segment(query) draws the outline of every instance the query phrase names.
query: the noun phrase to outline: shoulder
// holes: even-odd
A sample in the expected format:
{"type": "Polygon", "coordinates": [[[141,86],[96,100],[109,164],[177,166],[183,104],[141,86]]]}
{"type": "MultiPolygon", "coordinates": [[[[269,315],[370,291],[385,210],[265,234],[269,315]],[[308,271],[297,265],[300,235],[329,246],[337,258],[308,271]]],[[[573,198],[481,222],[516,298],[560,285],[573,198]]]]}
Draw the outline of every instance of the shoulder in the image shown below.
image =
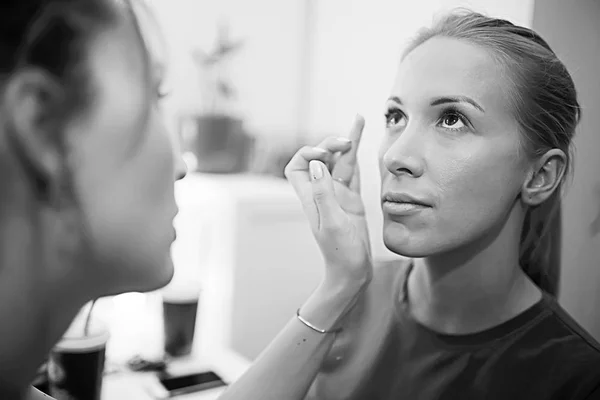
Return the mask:
{"type": "Polygon", "coordinates": [[[600,400],[600,382],[592,391],[592,392],[587,395],[583,400],[600,400]]]}
{"type": "Polygon", "coordinates": [[[593,365],[597,367],[594,372],[600,379],[600,343],[584,328],[559,304],[557,300],[545,294],[545,301],[549,312],[547,317],[536,327],[536,331],[544,338],[545,346],[561,355],[564,360],[571,364],[572,367],[582,366],[581,368],[593,365]]]}
{"type": "Polygon", "coordinates": [[[552,315],[552,319],[557,324],[558,328],[563,335],[573,338],[577,343],[588,351],[591,356],[600,359],[600,343],[584,328],[558,303],[558,301],[547,295],[547,303],[552,315]]]}
{"type": "Polygon", "coordinates": [[[557,383],[561,382],[561,392],[571,393],[571,398],[600,400],[600,343],[585,329],[553,298],[546,296],[546,301],[549,311],[548,316],[535,328],[536,336],[543,338],[538,345],[538,351],[546,353],[548,361],[545,368],[548,373],[557,383]]]}

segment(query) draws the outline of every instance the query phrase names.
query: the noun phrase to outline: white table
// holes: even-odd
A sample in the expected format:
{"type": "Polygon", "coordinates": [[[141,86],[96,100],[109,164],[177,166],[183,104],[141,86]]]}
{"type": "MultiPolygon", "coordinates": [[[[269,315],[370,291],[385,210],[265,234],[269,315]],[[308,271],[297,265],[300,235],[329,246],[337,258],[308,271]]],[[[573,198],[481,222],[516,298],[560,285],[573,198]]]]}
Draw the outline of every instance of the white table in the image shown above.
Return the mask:
{"type": "MultiPolygon", "coordinates": [[[[174,283],[198,279],[203,289],[197,323],[193,358],[173,368],[213,369],[227,381],[234,381],[250,365],[246,359],[253,359],[268,345],[319,283],[322,278],[322,256],[311,232],[301,206],[291,186],[285,180],[260,176],[240,175],[210,175],[190,174],[176,185],[176,196],[180,211],[175,223],[177,238],[172,248],[175,271],[174,283]]],[[[162,356],[163,331],[160,296],[156,293],[146,294],[128,294],[102,300],[96,314],[109,323],[112,336],[107,351],[108,363],[123,364],[136,355],[151,359],[162,356]]],[[[143,387],[153,377],[134,374],[106,376],[103,399],[149,399],[143,387]]]]}
{"type": "MultiPolygon", "coordinates": [[[[102,400],[152,400],[147,387],[157,383],[156,374],[132,372],[122,368],[128,360],[137,355],[147,359],[159,358],[163,351],[163,334],[161,300],[159,293],[140,294],[136,292],[111,298],[99,299],[94,314],[108,325],[111,335],[107,348],[107,373],[104,377],[102,395],[102,400]]],[[[177,360],[169,364],[169,372],[174,374],[211,370],[217,373],[227,382],[232,382],[239,378],[250,365],[249,361],[230,350],[204,340],[210,327],[202,325],[202,310],[199,311],[194,350],[191,356],[177,360]]],[[[216,399],[225,388],[217,388],[209,390],[177,397],[188,400],[196,399],[201,400],[216,399]]]]}
{"type": "MultiPolygon", "coordinates": [[[[110,374],[104,377],[102,396],[102,400],[153,400],[152,396],[150,396],[148,388],[158,383],[155,375],[151,373],[137,373],[125,372],[121,373],[110,374]]],[[[245,360],[241,359],[237,355],[224,351],[216,351],[212,355],[208,356],[203,359],[191,359],[172,364],[169,368],[170,372],[178,373],[195,372],[210,370],[215,372],[219,375],[227,382],[233,382],[244,372],[248,364],[245,360]]],[[[187,400],[210,400],[217,399],[219,395],[226,389],[222,387],[175,397],[178,399],[187,400]]]]}

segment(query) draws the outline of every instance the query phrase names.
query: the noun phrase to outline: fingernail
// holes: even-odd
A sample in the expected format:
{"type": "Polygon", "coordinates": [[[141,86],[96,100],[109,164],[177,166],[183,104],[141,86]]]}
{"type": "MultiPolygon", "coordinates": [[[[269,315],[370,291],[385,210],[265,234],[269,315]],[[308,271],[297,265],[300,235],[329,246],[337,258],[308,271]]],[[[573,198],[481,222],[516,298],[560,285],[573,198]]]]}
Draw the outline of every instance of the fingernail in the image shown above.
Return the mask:
{"type": "Polygon", "coordinates": [[[356,124],[357,123],[364,124],[364,117],[360,114],[356,113],[354,122],[356,124]]]}
{"type": "Polygon", "coordinates": [[[345,144],[350,143],[351,141],[350,139],[343,137],[338,137],[337,140],[345,144]]]}
{"type": "Polygon", "coordinates": [[[323,172],[321,163],[318,162],[313,160],[314,161],[310,161],[309,166],[310,173],[311,175],[313,180],[318,180],[322,178],[323,176],[323,172]]]}

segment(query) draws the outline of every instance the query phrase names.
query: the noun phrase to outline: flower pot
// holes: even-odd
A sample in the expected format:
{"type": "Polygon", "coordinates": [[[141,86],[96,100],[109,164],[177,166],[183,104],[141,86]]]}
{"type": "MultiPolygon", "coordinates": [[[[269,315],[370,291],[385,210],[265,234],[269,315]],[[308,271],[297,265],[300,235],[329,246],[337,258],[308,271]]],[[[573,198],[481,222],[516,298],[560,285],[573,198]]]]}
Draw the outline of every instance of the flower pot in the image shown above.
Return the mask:
{"type": "Polygon", "coordinates": [[[237,173],[242,172],[246,169],[253,140],[244,132],[243,121],[239,119],[220,115],[203,115],[192,117],[186,121],[187,130],[184,134],[184,150],[191,151],[197,157],[197,164],[196,171],[208,173],[237,173]]]}

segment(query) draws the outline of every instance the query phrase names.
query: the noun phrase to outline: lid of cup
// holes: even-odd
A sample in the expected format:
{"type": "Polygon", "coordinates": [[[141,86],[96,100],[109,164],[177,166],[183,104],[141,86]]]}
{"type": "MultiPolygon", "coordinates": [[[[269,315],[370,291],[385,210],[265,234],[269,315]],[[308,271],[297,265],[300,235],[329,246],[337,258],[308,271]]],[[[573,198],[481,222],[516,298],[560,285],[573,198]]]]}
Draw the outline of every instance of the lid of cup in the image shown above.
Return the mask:
{"type": "Polygon", "coordinates": [[[54,347],[55,351],[82,352],[86,352],[100,348],[105,346],[110,336],[109,332],[103,324],[97,321],[91,322],[86,336],[84,330],[84,321],[74,321],[62,338],[54,347]]]}
{"type": "Polygon", "coordinates": [[[200,295],[201,289],[197,283],[193,282],[177,282],[170,285],[161,290],[162,299],[171,303],[186,303],[194,301],[197,301],[200,295]]]}

